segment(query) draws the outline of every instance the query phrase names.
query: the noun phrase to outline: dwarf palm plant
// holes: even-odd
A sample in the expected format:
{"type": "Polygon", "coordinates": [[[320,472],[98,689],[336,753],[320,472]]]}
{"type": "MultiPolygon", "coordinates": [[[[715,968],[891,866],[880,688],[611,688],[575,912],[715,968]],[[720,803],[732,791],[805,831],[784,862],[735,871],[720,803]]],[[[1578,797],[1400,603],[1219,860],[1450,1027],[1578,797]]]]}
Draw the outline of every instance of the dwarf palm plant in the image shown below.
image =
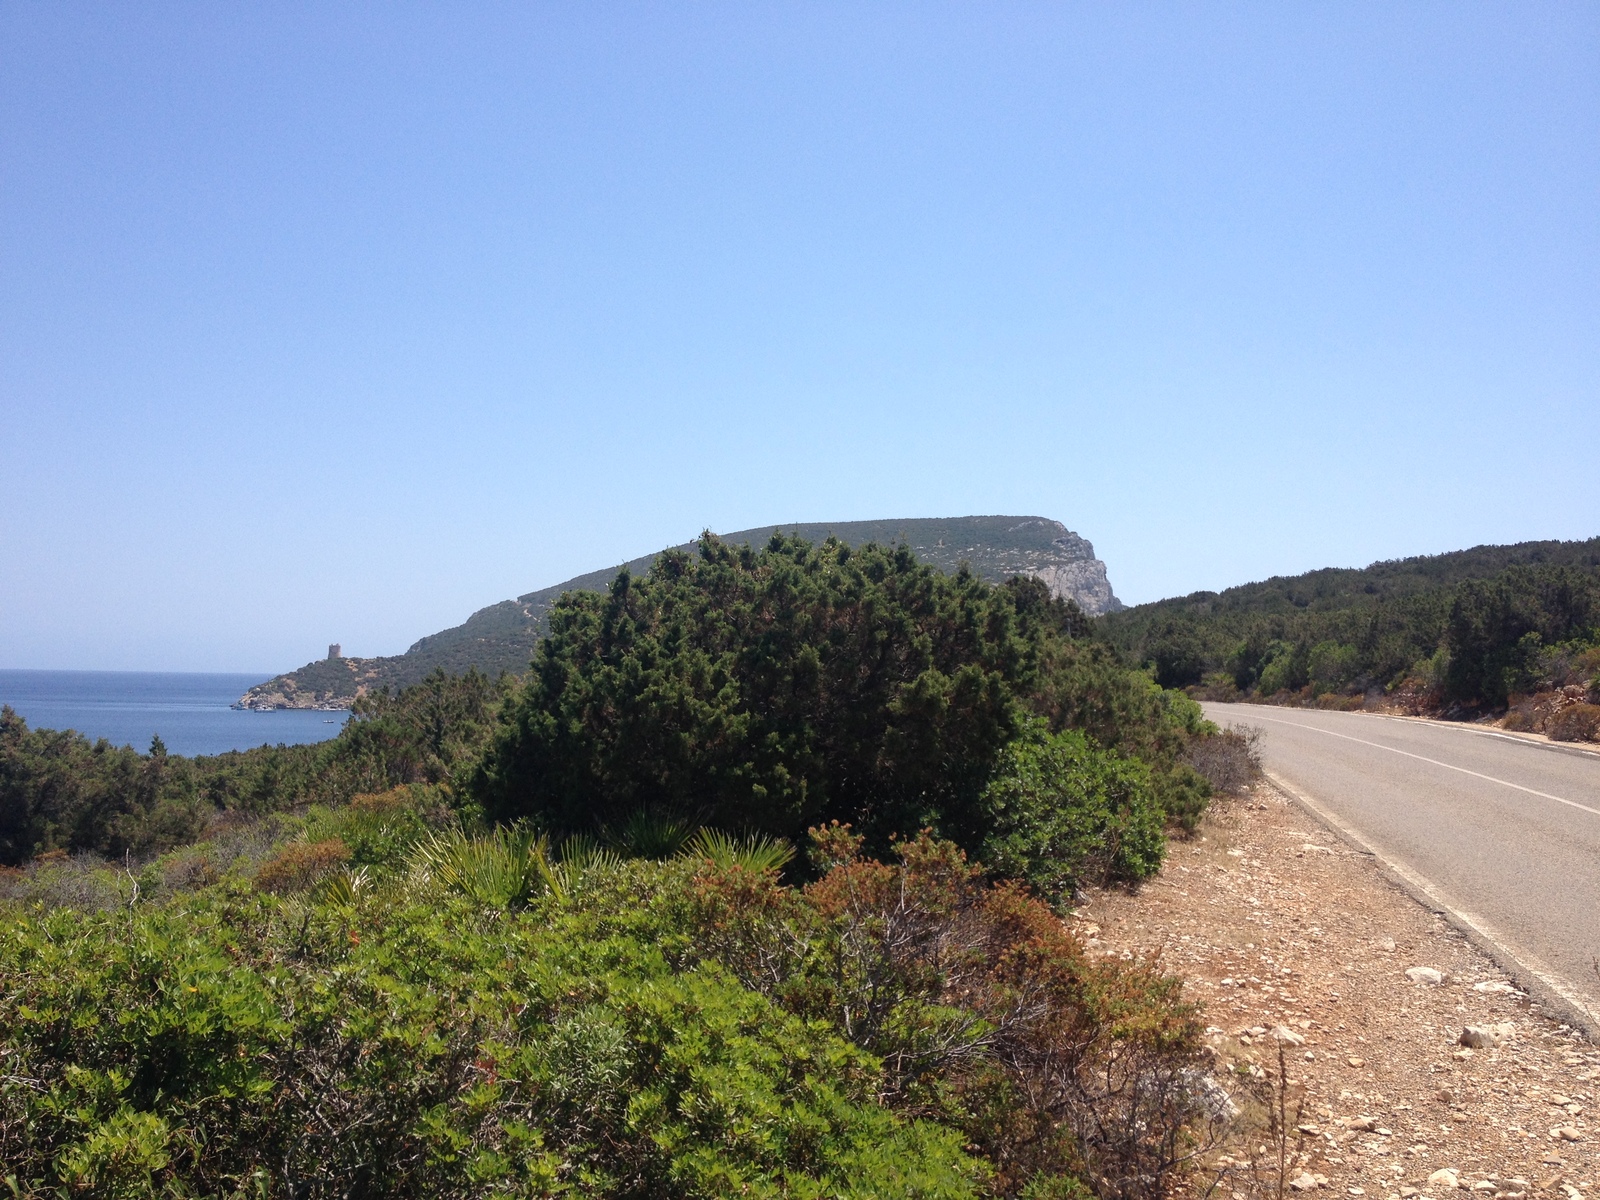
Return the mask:
{"type": "Polygon", "coordinates": [[[521,827],[502,828],[474,837],[458,829],[431,833],[417,844],[410,857],[413,876],[420,882],[430,883],[462,894],[483,905],[493,907],[517,907],[550,887],[551,865],[547,839],[521,827]]]}
{"type": "Polygon", "coordinates": [[[682,857],[708,860],[720,868],[740,867],[759,874],[780,871],[795,855],[794,847],[785,840],[756,834],[740,837],[709,828],[701,828],[689,839],[682,852],[682,857]]]}
{"type": "Polygon", "coordinates": [[[667,859],[678,853],[686,845],[695,827],[686,821],[641,808],[632,814],[621,826],[614,829],[609,839],[625,858],[667,859]]]}
{"type": "Polygon", "coordinates": [[[520,826],[499,828],[477,837],[456,829],[431,834],[416,845],[410,860],[413,876],[418,882],[431,883],[462,894],[487,907],[519,907],[535,896],[546,893],[568,899],[588,872],[617,865],[621,858],[594,839],[580,835],[566,839],[554,853],[547,837],[520,826]]]}
{"type": "Polygon", "coordinates": [[[340,907],[351,907],[372,893],[375,888],[375,882],[365,865],[326,875],[315,887],[313,894],[318,901],[340,907]]]}

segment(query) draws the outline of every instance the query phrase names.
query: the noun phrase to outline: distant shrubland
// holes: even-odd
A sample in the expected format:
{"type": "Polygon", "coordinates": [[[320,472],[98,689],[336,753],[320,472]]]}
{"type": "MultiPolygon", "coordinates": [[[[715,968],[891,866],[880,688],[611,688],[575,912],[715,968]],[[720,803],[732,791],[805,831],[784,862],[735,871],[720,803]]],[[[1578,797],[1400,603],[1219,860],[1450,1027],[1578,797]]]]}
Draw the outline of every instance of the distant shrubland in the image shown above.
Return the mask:
{"type": "MultiPolygon", "coordinates": [[[[1144,605],[1100,618],[1099,631],[1131,661],[1145,663],[1166,687],[1189,688],[1209,696],[1358,706],[1367,697],[1403,704],[1417,711],[1471,713],[1521,711],[1523,724],[1546,723],[1560,736],[1559,712],[1600,698],[1600,541],[1534,543],[1383,563],[1361,570],[1329,570],[1144,605]]],[[[1582,712],[1565,722],[1583,727],[1582,712]]]]}

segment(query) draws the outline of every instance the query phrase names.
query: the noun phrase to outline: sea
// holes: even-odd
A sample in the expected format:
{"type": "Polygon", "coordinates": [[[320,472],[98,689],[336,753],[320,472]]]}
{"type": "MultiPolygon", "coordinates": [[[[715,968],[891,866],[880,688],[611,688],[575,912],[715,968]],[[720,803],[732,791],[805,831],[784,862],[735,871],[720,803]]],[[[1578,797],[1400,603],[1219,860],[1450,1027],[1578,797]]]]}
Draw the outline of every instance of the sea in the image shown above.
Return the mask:
{"type": "Polygon", "coordinates": [[[335,737],[348,716],[343,712],[280,710],[262,712],[230,708],[251,687],[266,680],[261,674],[19,670],[0,669],[0,705],[10,706],[34,729],[74,730],[94,740],[104,739],[145,752],[158,735],[170,753],[192,756],[246,749],[266,744],[306,744],[335,737]]]}

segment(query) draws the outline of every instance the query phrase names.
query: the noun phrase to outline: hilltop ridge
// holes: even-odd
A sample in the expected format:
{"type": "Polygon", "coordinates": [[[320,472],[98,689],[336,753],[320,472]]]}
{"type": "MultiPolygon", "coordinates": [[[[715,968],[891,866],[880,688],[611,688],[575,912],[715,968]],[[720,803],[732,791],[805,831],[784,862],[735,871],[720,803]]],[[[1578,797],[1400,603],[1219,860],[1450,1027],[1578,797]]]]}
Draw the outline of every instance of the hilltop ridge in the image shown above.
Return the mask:
{"type": "MultiPolygon", "coordinates": [[[[416,683],[437,668],[457,674],[472,668],[490,674],[523,672],[547,626],[548,609],[567,591],[603,591],[624,567],[633,575],[647,572],[662,550],[479,609],[460,625],[420,638],[401,656],[317,660],[251,688],[237,706],[256,709],[299,708],[343,709],[367,691],[416,683]]],[[[1056,597],[1073,599],[1089,616],[1122,610],[1091,543],[1055,520],[1040,516],[1001,516],[775,524],[719,535],[724,541],[747,545],[764,543],[779,530],[815,543],[832,536],[852,546],[905,544],[920,561],[949,573],[964,562],[985,581],[1001,582],[1017,574],[1039,577],[1056,597]]],[[[693,552],[695,541],[669,548],[693,552]]]]}

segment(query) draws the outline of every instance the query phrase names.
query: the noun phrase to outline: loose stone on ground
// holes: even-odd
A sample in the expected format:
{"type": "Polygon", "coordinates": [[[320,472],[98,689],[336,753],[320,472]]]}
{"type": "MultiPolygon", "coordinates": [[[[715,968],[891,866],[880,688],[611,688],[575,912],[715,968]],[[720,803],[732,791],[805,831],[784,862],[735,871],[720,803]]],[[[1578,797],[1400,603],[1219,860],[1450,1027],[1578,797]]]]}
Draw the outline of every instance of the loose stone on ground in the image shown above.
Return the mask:
{"type": "MultiPolygon", "coordinates": [[[[1295,1193],[1437,1200],[1450,1193],[1546,1200],[1600,1200],[1600,1164],[1591,1117],[1600,1083],[1600,1051],[1541,1010],[1463,936],[1388,882],[1367,856],[1355,853],[1277,792],[1264,784],[1244,799],[1218,803],[1194,839],[1174,842],[1164,872],[1138,893],[1100,892],[1088,894],[1073,921],[1092,949],[1104,954],[1157,956],[1202,1006],[1217,1077],[1235,1091],[1232,1072],[1271,1077],[1283,1052],[1298,1117],[1292,1109],[1287,1184],[1295,1193]]],[[[1236,1173],[1241,1148],[1228,1149],[1236,1173]]],[[[1259,1151],[1259,1135],[1243,1153],[1259,1151]]]]}

